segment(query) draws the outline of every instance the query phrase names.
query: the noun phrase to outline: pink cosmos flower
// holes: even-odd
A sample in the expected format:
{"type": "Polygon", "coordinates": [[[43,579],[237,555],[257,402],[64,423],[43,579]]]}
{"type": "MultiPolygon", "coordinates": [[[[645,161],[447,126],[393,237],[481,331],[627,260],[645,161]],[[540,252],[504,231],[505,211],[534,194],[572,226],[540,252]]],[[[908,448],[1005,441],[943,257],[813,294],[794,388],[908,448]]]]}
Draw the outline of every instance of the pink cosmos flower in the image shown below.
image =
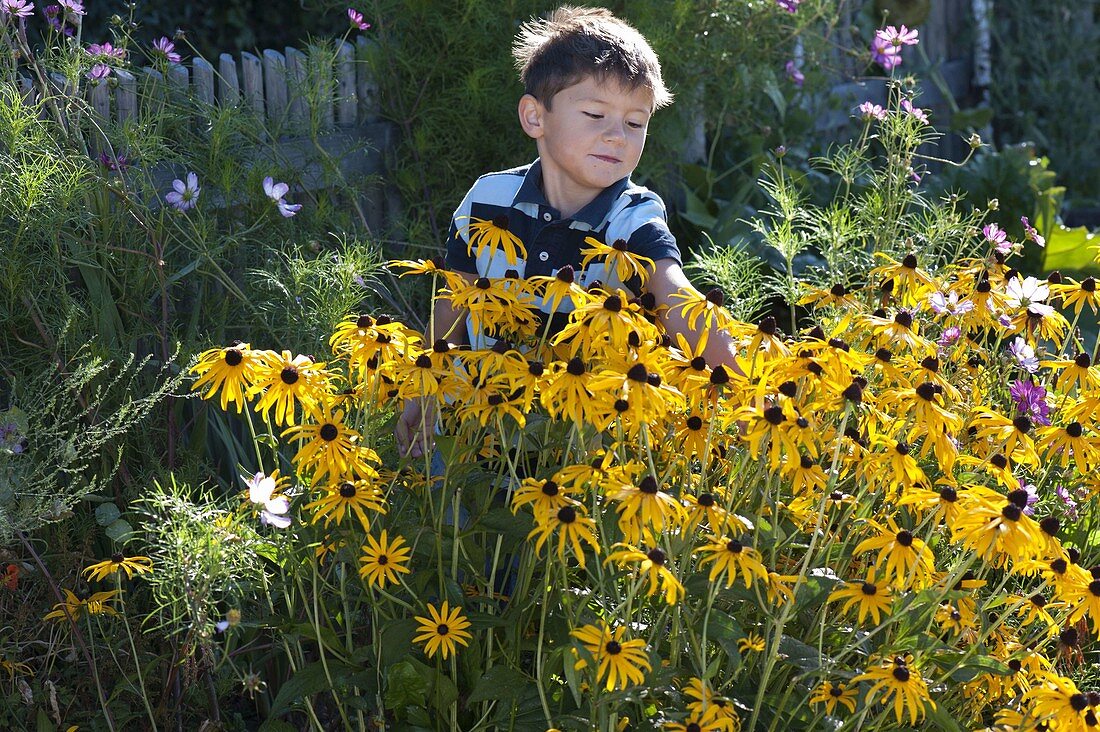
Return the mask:
{"type": "Polygon", "coordinates": [[[990,223],[981,229],[986,240],[994,245],[997,251],[1002,254],[1006,254],[1010,252],[1012,248],[1012,242],[1007,240],[1007,232],[1003,230],[995,223],[990,223]]]}
{"type": "Polygon", "coordinates": [[[165,200],[179,211],[186,211],[195,207],[201,190],[198,184],[197,176],[193,171],[186,174],[186,183],[178,178],[172,182],[173,190],[165,194],[165,200]]]}
{"type": "Polygon", "coordinates": [[[104,80],[110,76],[111,71],[111,67],[105,64],[97,63],[86,73],[86,78],[94,82],[98,82],[104,80]]]}
{"type": "Polygon", "coordinates": [[[1021,337],[1017,337],[1008,346],[1009,351],[1019,366],[1026,371],[1033,374],[1038,370],[1039,364],[1039,360],[1035,353],[1034,349],[1021,337]]]}
{"type": "Polygon", "coordinates": [[[907,29],[905,25],[901,25],[900,29],[893,26],[887,26],[886,28],[877,30],[875,37],[883,42],[892,46],[897,49],[904,45],[916,45],[918,42],[918,31],[915,29],[907,29]]]}
{"type": "Polygon", "coordinates": [[[73,18],[85,16],[85,9],[82,3],[78,0],[58,0],[59,6],[64,10],[66,17],[70,19],[73,18]]]}
{"type": "Polygon", "coordinates": [[[898,48],[876,36],[872,41],[871,46],[871,51],[872,61],[878,64],[888,71],[901,64],[901,56],[898,48]]]}
{"type": "Polygon", "coordinates": [[[887,120],[888,114],[884,108],[877,104],[875,104],[870,101],[865,101],[857,107],[862,119],[867,120],[875,119],[882,121],[887,120]]]}
{"type": "Polygon", "coordinates": [[[127,56],[127,50],[120,48],[115,48],[109,41],[102,44],[90,44],[86,50],[88,55],[94,57],[102,56],[113,59],[122,60],[127,56]]]}
{"type": "Polygon", "coordinates": [[[804,75],[798,68],[794,60],[788,60],[785,65],[785,70],[789,79],[796,85],[794,86],[801,88],[805,79],[804,75]]]}
{"type": "Polygon", "coordinates": [[[1045,238],[1039,233],[1035,227],[1031,226],[1028,217],[1022,216],[1020,220],[1025,232],[1026,239],[1033,241],[1040,247],[1045,247],[1045,238]]]}
{"type": "Polygon", "coordinates": [[[930,307],[936,315],[947,315],[956,316],[965,314],[971,312],[974,307],[974,303],[969,300],[959,300],[958,293],[952,291],[945,294],[940,292],[936,292],[929,296],[930,307]]]}
{"type": "Polygon", "coordinates": [[[279,528],[288,528],[291,523],[291,518],[286,515],[289,509],[289,500],[284,496],[274,496],[277,487],[276,480],[259,472],[250,478],[241,475],[242,480],[248,488],[250,502],[263,505],[261,512],[261,523],[279,528]]]}
{"type": "Polygon", "coordinates": [[[34,11],[34,6],[27,0],[3,0],[0,3],[0,12],[6,15],[9,15],[23,19],[31,16],[34,11]]]}
{"type": "Polygon", "coordinates": [[[801,1],[802,0],[776,0],[776,3],[779,8],[791,14],[795,13],[801,1]]]}
{"type": "Polygon", "coordinates": [[[288,218],[292,217],[302,208],[302,204],[290,204],[285,201],[284,196],[289,192],[289,186],[284,182],[275,183],[271,176],[266,176],[263,181],[263,187],[266,195],[273,201],[274,201],[279,212],[284,218],[288,218]]]}
{"type": "Polygon", "coordinates": [[[180,54],[175,52],[175,47],[173,42],[168,37],[162,37],[153,42],[153,49],[154,55],[164,59],[171,63],[181,63],[181,58],[180,54]]]}
{"type": "Polygon", "coordinates": [[[901,106],[903,110],[925,124],[929,124],[929,118],[925,110],[913,106],[911,102],[907,99],[902,99],[901,106]]]}
{"type": "Polygon", "coordinates": [[[370,23],[365,22],[363,14],[352,8],[348,8],[347,13],[351,26],[361,31],[366,31],[371,27],[370,23]]]}
{"type": "Polygon", "coordinates": [[[943,333],[936,343],[942,348],[946,348],[956,343],[961,338],[962,332],[958,326],[950,326],[943,331],[943,333]]]}

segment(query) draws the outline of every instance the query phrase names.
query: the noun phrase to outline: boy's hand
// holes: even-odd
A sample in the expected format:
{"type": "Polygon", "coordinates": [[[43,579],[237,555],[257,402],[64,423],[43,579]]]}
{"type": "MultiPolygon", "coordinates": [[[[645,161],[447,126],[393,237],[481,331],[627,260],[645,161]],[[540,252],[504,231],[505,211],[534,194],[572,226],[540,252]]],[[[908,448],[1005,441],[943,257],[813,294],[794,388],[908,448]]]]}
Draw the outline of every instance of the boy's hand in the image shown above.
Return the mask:
{"type": "Polygon", "coordinates": [[[427,454],[434,446],[434,435],[436,415],[436,406],[433,400],[423,400],[416,398],[407,400],[395,426],[395,438],[399,454],[403,457],[420,458],[427,454]]]}

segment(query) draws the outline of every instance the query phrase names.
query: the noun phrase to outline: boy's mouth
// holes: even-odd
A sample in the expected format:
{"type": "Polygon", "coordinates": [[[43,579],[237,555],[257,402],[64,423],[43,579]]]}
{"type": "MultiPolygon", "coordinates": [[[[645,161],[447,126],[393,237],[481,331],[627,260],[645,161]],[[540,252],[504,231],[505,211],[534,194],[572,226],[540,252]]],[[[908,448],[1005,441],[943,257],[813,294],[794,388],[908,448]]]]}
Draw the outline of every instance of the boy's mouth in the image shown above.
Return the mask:
{"type": "Polygon", "coordinates": [[[612,156],[598,155],[595,154],[592,156],[602,161],[614,164],[617,164],[621,162],[621,160],[612,156]]]}

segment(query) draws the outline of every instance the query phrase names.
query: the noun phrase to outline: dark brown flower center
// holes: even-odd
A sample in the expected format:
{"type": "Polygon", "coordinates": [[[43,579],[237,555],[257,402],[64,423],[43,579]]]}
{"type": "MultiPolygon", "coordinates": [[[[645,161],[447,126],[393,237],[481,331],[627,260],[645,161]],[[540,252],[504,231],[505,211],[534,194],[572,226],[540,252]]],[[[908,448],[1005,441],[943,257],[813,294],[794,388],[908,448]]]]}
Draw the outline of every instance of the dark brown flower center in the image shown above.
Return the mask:
{"type": "Polygon", "coordinates": [[[777,331],[777,322],[773,316],[767,316],[759,323],[759,331],[769,336],[774,336],[777,331]]]}
{"type": "Polygon", "coordinates": [[[645,383],[648,377],[648,373],[645,366],[639,363],[634,365],[627,371],[627,376],[630,380],[641,383],[645,383]]]}
{"type": "Polygon", "coordinates": [[[340,496],[346,499],[350,499],[356,496],[357,491],[355,485],[350,482],[342,482],[339,487],[339,492],[340,496]]]}
{"type": "Polygon", "coordinates": [[[233,367],[240,365],[243,361],[243,356],[240,350],[235,348],[233,349],[227,349],[224,353],[224,361],[228,366],[233,367]]]}
{"type": "Polygon", "coordinates": [[[606,652],[611,655],[617,655],[622,652],[622,647],[617,641],[611,640],[606,643],[605,648],[606,652]]]}
{"type": "Polygon", "coordinates": [[[111,555],[111,562],[115,564],[120,564],[124,561],[125,557],[122,553],[117,553],[117,552],[111,555]]]}
{"type": "Polygon", "coordinates": [[[622,299],[616,295],[611,295],[605,299],[603,308],[611,312],[620,312],[622,308],[622,299]]]}
{"type": "Polygon", "coordinates": [[[724,306],[724,292],[719,288],[713,288],[706,293],[705,297],[708,302],[719,307],[724,306]]]}
{"type": "Polygon", "coordinates": [[[638,487],[641,492],[650,495],[656,495],[659,490],[659,486],[656,480],[653,476],[647,476],[641,480],[638,487]]]}
{"type": "Polygon", "coordinates": [[[831,296],[839,297],[843,297],[847,295],[847,288],[842,284],[837,283],[833,285],[830,289],[831,296]]]}
{"type": "Polygon", "coordinates": [[[688,429],[693,431],[697,431],[701,430],[703,423],[702,419],[697,415],[693,415],[686,420],[686,425],[688,429]]]}
{"type": "Polygon", "coordinates": [[[950,486],[945,486],[940,491],[940,496],[941,500],[952,503],[957,502],[958,496],[956,489],[950,486]]]}
{"type": "Polygon", "coordinates": [[[426,369],[430,369],[432,366],[432,362],[430,357],[426,354],[422,354],[416,358],[415,362],[415,366],[419,368],[426,369]]]}
{"type": "Polygon", "coordinates": [[[895,323],[907,329],[911,328],[913,321],[913,315],[906,311],[900,311],[895,315],[894,320],[895,323]]]}
{"type": "Polygon", "coordinates": [[[332,441],[338,438],[339,432],[338,428],[333,423],[326,423],[319,429],[319,434],[322,439],[326,441],[332,441]]]}
{"type": "Polygon", "coordinates": [[[556,496],[559,492],[559,486],[552,480],[546,480],[543,484],[541,491],[544,495],[551,496],[556,496]]]}
{"type": "Polygon", "coordinates": [[[917,395],[921,398],[927,401],[933,401],[936,393],[935,385],[930,382],[924,382],[915,389],[917,395]]]}
{"type": "Polygon", "coordinates": [[[1022,515],[1022,510],[1015,503],[1008,503],[1003,508],[1001,512],[1002,517],[1013,522],[1019,521],[1022,515]]]}
{"type": "Polygon", "coordinates": [[[660,548],[653,548],[646,555],[650,561],[657,565],[662,566],[665,564],[667,558],[665,553],[660,548]]]}
{"type": "Polygon", "coordinates": [[[436,630],[438,635],[443,636],[447,636],[450,630],[447,624],[442,623],[437,626],[436,630]]]}
{"type": "Polygon", "coordinates": [[[710,493],[704,492],[697,497],[697,504],[705,508],[709,508],[715,505],[716,501],[714,495],[710,493]]]}
{"type": "Polygon", "coordinates": [[[893,669],[892,674],[897,681],[904,684],[910,680],[910,672],[906,666],[898,666],[893,669]]]}
{"type": "Polygon", "coordinates": [[[743,547],[742,543],[736,540],[729,540],[726,544],[726,548],[730,553],[738,554],[742,552],[744,547],[743,547]]]}
{"type": "Polygon", "coordinates": [[[869,596],[873,596],[877,594],[878,590],[876,584],[864,582],[861,587],[862,594],[869,596]]]}
{"type": "Polygon", "coordinates": [[[916,269],[918,265],[917,257],[911,253],[905,256],[902,261],[902,267],[909,269],[916,269]]]}
{"type": "Polygon", "coordinates": [[[570,375],[577,376],[583,375],[585,373],[586,369],[584,362],[578,357],[574,357],[568,362],[566,370],[570,375]]]}
{"type": "Polygon", "coordinates": [[[570,265],[566,265],[558,270],[556,274],[556,278],[561,281],[567,283],[573,283],[575,279],[575,269],[570,265]]]}
{"type": "Polygon", "coordinates": [[[1073,422],[1068,425],[1065,428],[1066,433],[1072,438],[1077,438],[1081,437],[1083,430],[1082,425],[1077,422],[1073,422]]]}
{"type": "Polygon", "coordinates": [[[283,368],[280,374],[280,378],[283,383],[287,385],[294,385],[299,379],[299,374],[298,369],[292,366],[288,366],[283,368]]]}
{"type": "Polygon", "coordinates": [[[897,543],[904,547],[909,547],[913,544],[914,538],[911,532],[903,529],[896,533],[896,539],[897,543]]]}
{"type": "Polygon", "coordinates": [[[557,517],[560,522],[564,524],[570,524],[576,521],[577,517],[576,510],[570,506],[564,506],[558,510],[557,517]]]}
{"type": "Polygon", "coordinates": [[[1080,353],[1074,358],[1074,362],[1076,366],[1083,369],[1091,367],[1091,356],[1086,353],[1080,353]]]}
{"type": "Polygon", "coordinates": [[[778,406],[773,406],[764,410],[763,415],[766,421],[773,425],[778,425],[785,421],[785,417],[782,408],[778,406]]]}

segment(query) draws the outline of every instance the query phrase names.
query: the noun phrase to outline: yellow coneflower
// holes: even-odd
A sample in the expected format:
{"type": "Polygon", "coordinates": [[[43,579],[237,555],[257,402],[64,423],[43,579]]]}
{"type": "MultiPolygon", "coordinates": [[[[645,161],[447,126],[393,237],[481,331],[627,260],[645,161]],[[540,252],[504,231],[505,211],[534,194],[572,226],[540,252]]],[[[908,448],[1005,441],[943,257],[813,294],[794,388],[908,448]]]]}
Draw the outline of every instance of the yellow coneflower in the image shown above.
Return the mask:
{"type": "Polygon", "coordinates": [[[872,685],[867,694],[867,704],[876,703],[881,692],[881,701],[888,704],[892,698],[897,722],[901,724],[904,713],[908,712],[909,722],[914,725],[924,717],[926,706],[936,709],[935,702],[931,700],[927,685],[920,672],[912,663],[908,656],[898,656],[891,660],[883,660],[877,666],[851,679],[853,684],[863,681],[870,681],[872,685]]]}
{"type": "MultiPolygon", "coordinates": [[[[595,676],[597,684],[606,681],[605,686],[606,690],[625,689],[633,684],[642,684],[645,679],[645,672],[652,668],[645,650],[646,642],[640,639],[624,640],[625,626],[619,626],[613,630],[601,621],[599,625],[585,625],[572,631],[571,635],[578,639],[597,665],[595,676]]],[[[587,667],[587,661],[582,657],[575,663],[575,668],[579,670],[587,667]]]]}
{"type": "Polygon", "coordinates": [[[646,475],[634,484],[633,482],[618,486],[614,491],[608,491],[608,498],[617,502],[616,510],[619,515],[619,524],[628,542],[637,543],[643,540],[652,540],[652,536],[646,536],[648,528],[659,535],[668,526],[678,526],[685,516],[682,506],[672,495],[661,489],[661,484],[652,475],[646,475]]]}
{"type": "Polygon", "coordinates": [[[428,617],[416,616],[415,620],[420,624],[413,642],[425,644],[425,652],[430,659],[439,652],[445,661],[451,653],[456,653],[456,646],[468,646],[472,635],[467,631],[471,624],[462,613],[461,607],[450,608],[448,602],[444,601],[438,611],[432,603],[428,605],[428,617]]]}
{"type": "Polygon", "coordinates": [[[502,250],[508,264],[513,265],[517,263],[519,258],[527,258],[526,250],[522,241],[509,230],[509,219],[505,214],[490,219],[469,218],[469,223],[459,229],[466,233],[468,240],[467,253],[473,255],[476,249],[477,256],[481,256],[486,252],[490,260],[495,257],[497,251],[502,250]]]}
{"type": "Polygon", "coordinates": [[[1055,387],[1064,394],[1068,394],[1076,385],[1081,391],[1100,389],[1100,368],[1093,364],[1091,355],[1081,352],[1071,359],[1065,359],[1045,361],[1040,362],[1040,366],[1055,371],[1060,371],[1055,380],[1055,387]]]}
{"type": "Polygon", "coordinates": [[[1014,461],[1035,467],[1039,467],[1039,458],[1033,439],[1030,434],[1033,424],[1030,418],[1024,415],[1018,415],[1014,418],[1010,419],[984,406],[978,406],[973,410],[976,416],[971,420],[970,426],[976,429],[975,436],[979,439],[990,439],[997,448],[1014,461]]]}
{"type": "Polygon", "coordinates": [[[889,614],[893,601],[893,594],[888,582],[876,581],[873,569],[864,581],[849,581],[831,592],[826,602],[843,602],[840,613],[846,613],[855,606],[857,612],[857,623],[863,625],[865,617],[870,617],[874,624],[880,624],[882,614],[889,614]]]}
{"type": "Polygon", "coordinates": [[[696,552],[704,555],[699,561],[700,568],[711,562],[709,581],[714,582],[724,575],[727,588],[731,587],[740,576],[746,588],[751,587],[753,581],[768,579],[768,571],[763,564],[759,552],[735,539],[712,535],[710,542],[697,548],[696,552]]]}
{"type": "Polygon", "coordinates": [[[210,399],[217,393],[220,397],[220,407],[223,411],[227,410],[229,404],[235,404],[237,412],[241,412],[246,401],[247,394],[256,376],[257,369],[263,362],[265,352],[253,351],[248,343],[239,343],[228,347],[211,349],[202,353],[195,364],[190,370],[199,377],[192,386],[192,390],[199,391],[204,390],[201,394],[202,399],[210,399]]]}
{"type": "Polygon", "coordinates": [[[150,572],[153,566],[150,558],[143,556],[126,557],[121,553],[115,553],[110,558],[84,568],[82,574],[86,575],[89,581],[99,581],[120,572],[124,572],[129,580],[136,574],[144,574],[150,572]]]}
{"type": "Polygon", "coordinates": [[[312,483],[318,483],[327,476],[334,479],[349,475],[363,478],[376,476],[375,470],[368,466],[368,461],[378,464],[381,460],[374,451],[358,445],[361,435],[344,423],[344,410],[334,410],[331,404],[323,401],[309,416],[314,421],[292,426],[283,432],[282,436],[292,442],[304,442],[293,457],[293,462],[300,472],[312,475],[312,483]]]}
{"type": "MultiPolygon", "coordinates": [[[[668,732],[736,732],[739,728],[740,719],[729,716],[729,713],[723,714],[723,710],[716,706],[712,705],[694,711],[690,711],[688,716],[685,720],[677,722],[673,721],[663,723],[662,728],[668,732]]],[[[736,716],[731,707],[732,714],[736,716]]]]}
{"type": "Polygon", "coordinates": [[[315,408],[327,392],[329,376],[324,369],[325,363],[315,363],[309,356],[300,355],[294,356],[287,350],[278,355],[270,352],[257,367],[255,379],[248,396],[262,395],[255,406],[255,411],[263,413],[273,411],[276,424],[284,426],[295,425],[297,406],[307,411],[315,408]]]}
{"type": "Polygon", "coordinates": [[[652,259],[629,252],[626,240],[618,239],[610,245],[600,241],[594,237],[586,237],[584,242],[590,246],[581,250],[582,260],[582,269],[597,259],[603,259],[610,272],[611,270],[622,284],[626,284],[632,277],[638,277],[643,286],[648,279],[651,270],[656,266],[652,259]]]}
{"type": "Polygon", "coordinates": [[[118,594],[118,590],[100,592],[79,596],[67,589],[62,589],[65,596],[64,602],[55,604],[53,610],[45,615],[43,620],[55,620],[64,623],[70,616],[74,622],[86,615],[118,615],[117,611],[108,603],[118,594]]]}
{"type": "Polygon", "coordinates": [[[825,704],[825,714],[833,715],[838,705],[844,707],[851,713],[855,712],[858,693],[857,687],[845,685],[841,682],[834,683],[829,680],[825,680],[815,688],[809,700],[810,706],[825,704]]]}
{"type": "Polygon", "coordinates": [[[892,517],[887,517],[888,527],[873,520],[866,520],[866,524],[874,529],[878,535],[862,540],[852,552],[856,555],[878,550],[874,566],[884,573],[884,578],[890,581],[897,589],[923,588],[931,581],[934,568],[934,558],[932,550],[909,530],[899,528],[892,517]]]}
{"type": "Polygon", "coordinates": [[[575,308],[570,315],[568,324],[550,340],[552,345],[567,348],[569,356],[580,355],[585,358],[592,358],[609,353],[625,351],[631,342],[632,334],[639,345],[643,342],[654,340],[658,337],[657,329],[645,319],[639,306],[621,289],[611,293],[598,295],[589,302],[575,308]]]}
{"type": "Polygon", "coordinates": [[[378,538],[368,534],[360,558],[362,565],[359,569],[359,574],[371,586],[382,588],[387,584],[396,584],[399,580],[398,574],[408,574],[411,570],[406,566],[411,555],[411,549],[405,545],[404,539],[398,535],[389,541],[386,529],[382,531],[378,538]]]}
{"type": "Polygon", "coordinates": [[[621,567],[635,567],[641,577],[650,580],[646,593],[650,597],[657,593],[659,584],[663,589],[665,600],[669,605],[674,605],[686,590],[667,565],[668,556],[660,547],[654,547],[645,552],[629,544],[621,543],[614,546],[622,548],[618,551],[611,551],[604,563],[615,562],[621,567]]]}
{"type": "Polygon", "coordinates": [[[1057,673],[1051,672],[1042,675],[1040,683],[1032,687],[1024,697],[1025,702],[1031,702],[1031,709],[1035,719],[1040,719],[1055,723],[1055,729],[1084,730],[1084,714],[1091,711],[1087,696],[1079,690],[1073,681],[1057,673]]]}
{"type": "Polygon", "coordinates": [[[585,568],[585,558],[582,542],[587,543],[598,556],[601,549],[595,533],[596,525],[594,520],[584,515],[580,506],[566,505],[549,514],[533,528],[526,538],[537,537],[534,553],[539,554],[542,547],[556,531],[558,535],[557,553],[559,560],[565,561],[564,551],[567,545],[572,546],[574,555],[579,565],[585,568]]]}
{"type": "Polygon", "coordinates": [[[594,423],[596,415],[594,399],[589,387],[592,376],[584,360],[575,357],[566,362],[554,362],[550,367],[550,372],[540,394],[541,402],[552,417],[560,419],[566,416],[576,424],[594,423]]]}
{"type": "Polygon", "coordinates": [[[798,301],[798,305],[812,305],[816,308],[825,307],[835,307],[847,310],[854,310],[859,308],[859,303],[850,290],[842,283],[833,284],[829,289],[816,288],[805,283],[800,283],[806,291],[798,301]]]}
{"type": "Polygon", "coordinates": [[[763,651],[766,647],[766,640],[759,634],[751,631],[748,635],[738,640],[737,644],[740,653],[745,654],[752,652],[758,653],[763,651]]]}
{"type": "Polygon", "coordinates": [[[1075,421],[1063,426],[1046,426],[1037,428],[1038,445],[1043,449],[1044,457],[1048,462],[1055,463],[1064,468],[1072,462],[1082,476],[1088,475],[1100,466],[1100,443],[1095,436],[1085,436],[1082,424],[1075,421]]]}
{"type": "Polygon", "coordinates": [[[558,270],[553,276],[535,276],[528,279],[536,291],[541,291],[543,308],[546,312],[552,313],[557,312],[563,303],[568,300],[573,308],[587,304],[592,301],[594,296],[576,282],[576,273],[572,265],[566,265],[558,270]]]}
{"type": "Polygon", "coordinates": [[[671,312],[679,311],[689,329],[693,331],[699,331],[698,322],[702,318],[704,333],[714,328],[721,329],[728,327],[734,320],[724,308],[724,294],[719,288],[715,288],[704,294],[692,288],[688,289],[681,288],[679,291],[670,295],[671,299],[681,301],[680,305],[672,306],[671,312]]]}
{"type": "Polygon", "coordinates": [[[1088,305],[1092,312],[1096,313],[1100,305],[1100,295],[1098,295],[1096,278],[1090,276],[1079,282],[1071,278],[1066,278],[1068,282],[1056,284],[1049,284],[1050,296],[1061,299],[1063,308],[1072,308],[1075,316],[1080,314],[1085,305],[1088,305]]]}
{"type": "Polygon", "coordinates": [[[1000,566],[1009,558],[1018,561],[1035,558],[1041,553],[1044,543],[1039,525],[1023,512],[1027,505],[1027,493],[1020,488],[1009,493],[1007,500],[1001,503],[989,502],[973,494],[968,494],[964,502],[962,514],[955,523],[953,538],[973,550],[985,560],[1000,566]]]}
{"type": "Polygon", "coordinates": [[[912,253],[906,254],[900,262],[881,252],[876,252],[875,256],[885,260],[886,264],[872,269],[868,276],[874,280],[892,281],[891,292],[898,296],[902,305],[910,306],[920,304],[935,288],[935,283],[932,277],[924,270],[920,268],[917,256],[912,253]]]}
{"type": "Polygon", "coordinates": [[[569,486],[560,484],[552,478],[546,479],[525,478],[512,494],[510,503],[513,514],[517,512],[520,507],[530,505],[534,514],[537,518],[546,516],[567,505],[577,506],[580,502],[572,496],[573,488],[569,486]]]}
{"type": "Polygon", "coordinates": [[[353,480],[347,479],[331,484],[323,490],[321,497],[305,505],[305,510],[314,512],[312,523],[317,523],[323,519],[326,527],[334,522],[341,525],[346,515],[354,514],[365,531],[369,531],[371,518],[368,512],[386,514],[386,506],[381,490],[370,481],[365,479],[353,480]]]}

